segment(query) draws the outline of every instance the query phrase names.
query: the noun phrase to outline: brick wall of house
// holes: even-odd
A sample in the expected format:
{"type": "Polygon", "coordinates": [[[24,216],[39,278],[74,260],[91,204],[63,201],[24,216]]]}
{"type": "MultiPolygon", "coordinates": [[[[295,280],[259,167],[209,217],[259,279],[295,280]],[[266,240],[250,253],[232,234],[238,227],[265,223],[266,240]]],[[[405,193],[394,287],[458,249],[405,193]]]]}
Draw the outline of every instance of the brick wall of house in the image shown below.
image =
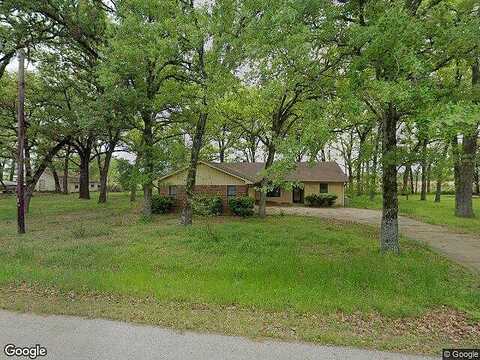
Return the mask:
{"type": "MultiPolygon", "coordinates": [[[[227,191],[227,185],[196,185],[194,189],[195,194],[207,195],[212,196],[220,196],[223,201],[223,205],[224,213],[229,213],[227,191]]],[[[178,212],[181,209],[186,196],[185,187],[184,185],[180,186],[177,185],[176,198],[175,196],[176,202],[175,207],[178,212]]],[[[237,190],[237,196],[248,196],[248,185],[235,185],[237,190]]],[[[159,186],[159,194],[165,196],[169,196],[169,186],[159,186]]]]}

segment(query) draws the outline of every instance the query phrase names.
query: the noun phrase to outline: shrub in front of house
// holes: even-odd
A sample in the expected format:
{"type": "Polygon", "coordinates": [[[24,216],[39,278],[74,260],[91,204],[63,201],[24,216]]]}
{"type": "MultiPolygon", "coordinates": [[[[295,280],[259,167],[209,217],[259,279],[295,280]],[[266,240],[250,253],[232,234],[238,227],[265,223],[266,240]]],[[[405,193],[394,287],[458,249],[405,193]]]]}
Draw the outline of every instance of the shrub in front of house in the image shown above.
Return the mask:
{"type": "Polygon", "coordinates": [[[192,206],[194,214],[204,216],[213,216],[220,215],[223,211],[223,202],[221,196],[214,196],[196,195],[193,200],[192,206]]]}
{"type": "Polygon", "coordinates": [[[174,199],[168,196],[157,195],[153,195],[152,198],[152,213],[157,214],[164,214],[172,211],[174,206],[174,199]]]}
{"type": "Polygon", "coordinates": [[[305,197],[305,203],[307,206],[314,207],[331,207],[335,202],[338,196],[334,194],[330,193],[324,193],[320,194],[314,194],[306,196],[305,197]]]}
{"type": "Polygon", "coordinates": [[[250,216],[252,216],[254,212],[254,207],[255,199],[251,197],[247,196],[243,196],[241,197],[231,198],[228,202],[229,207],[233,214],[239,216],[245,217],[250,216]]]}

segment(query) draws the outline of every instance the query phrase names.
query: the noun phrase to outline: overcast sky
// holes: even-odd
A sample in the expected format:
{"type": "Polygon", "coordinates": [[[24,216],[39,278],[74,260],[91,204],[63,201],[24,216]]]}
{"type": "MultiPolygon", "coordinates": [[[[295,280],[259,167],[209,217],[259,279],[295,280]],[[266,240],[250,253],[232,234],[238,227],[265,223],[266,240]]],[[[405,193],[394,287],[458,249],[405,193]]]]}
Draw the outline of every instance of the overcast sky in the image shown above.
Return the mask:
{"type": "MultiPolygon", "coordinates": [[[[15,59],[14,57],[8,65],[7,64],[6,70],[10,72],[17,72],[18,68],[18,62],[16,56],[15,59]]],[[[34,69],[34,67],[30,62],[26,61],[26,67],[27,71],[30,70],[34,69]]]]}

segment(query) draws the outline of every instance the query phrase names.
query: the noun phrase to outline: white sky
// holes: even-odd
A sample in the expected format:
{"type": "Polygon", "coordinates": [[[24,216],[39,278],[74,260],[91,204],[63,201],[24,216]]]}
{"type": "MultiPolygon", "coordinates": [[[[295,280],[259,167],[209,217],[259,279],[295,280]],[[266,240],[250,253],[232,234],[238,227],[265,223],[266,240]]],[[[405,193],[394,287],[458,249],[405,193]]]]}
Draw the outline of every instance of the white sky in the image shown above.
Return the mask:
{"type": "MultiPolygon", "coordinates": [[[[17,72],[18,68],[18,64],[17,57],[14,57],[7,66],[6,69],[9,72],[17,72]]],[[[33,70],[34,68],[33,64],[31,62],[27,61],[26,62],[26,70],[29,71],[33,70]]]]}

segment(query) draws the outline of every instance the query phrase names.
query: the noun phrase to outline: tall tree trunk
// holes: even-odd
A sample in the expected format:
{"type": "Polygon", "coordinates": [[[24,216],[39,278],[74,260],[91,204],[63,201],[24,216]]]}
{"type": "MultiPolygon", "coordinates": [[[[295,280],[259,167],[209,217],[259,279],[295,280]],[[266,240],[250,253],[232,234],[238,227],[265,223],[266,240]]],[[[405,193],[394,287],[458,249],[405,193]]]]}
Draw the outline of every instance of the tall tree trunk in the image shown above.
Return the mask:
{"type": "Polygon", "coordinates": [[[356,165],[356,195],[358,196],[362,195],[362,180],[361,182],[362,174],[362,170],[361,172],[362,166],[362,162],[359,158],[356,165]]]}
{"type": "Polygon", "coordinates": [[[54,166],[50,166],[50,170],[52,173],[54,179],[55,189],[55,193],[61,193],[61,186],[59,177],[56,170],[54,166]]]}
{"type": "Polygon", "coordinates": [[[150,112],[145,112],[142,116],[144,123],[143,137],[144,143],[144,150],[143,155],[144,167],[146,172],[147,178],[143,185],[143,215],[148,218],[152,216],[152,198],[153,184],[154,168],[155,170],[153,155],[154,157],[153,149],[154,145],[153,124],[153,114],[150,112]]]}
{"type": "Polygon", "coordinates": [[[130,202],[135,202],[136,200],[136,194],[137,188],[136,184],[134,185],[132,185],[130,189],[130,202]]]}
{"type": "Polygon", "coordinates": [[[24,234],[26,230],[25,221],[25,212],[26,208],[25,203],[24,165],[25,147],[25,115],[24,111],[25,95],[25,81],[24,66],[25,56],[23,48],[18,53],[18,61],[19,65],[18,72],[18,95],[17,118],[17,137],[18,135],[17,144],[17,230],[19,234],[24,234]]]}
{"type": "Polygon", "coordinates": [[[407,194],[409,191],[409,178],[411,167],[411,166],[408,162],[405,166],[405,170],[403,176],[402,194],[407,194]]]}
{"type": "Polygon", "coordinates": [[[414,179],[413,170],[411,166],[410,167],[410,193],[413,195],[414,194],[416,190],[414,186],[414,179]]]}
{"type": "Polygon", "coordinates": [[[83,137],[75,140],[72,144],[75,148],[78,155],[80,159],[79,170],[79,199],[90,199],[90,172],[89,170],[93,146],[95,140],[95,136],[93,132],[89,132],[87,137],[83,137]]]}
{"type": "Polygon", "coordinates": [[[478,195],[480,195],[480,176],[478,168],[477,169],[475,173],[476,174],[475,179],[475,193],[478,195]]]}
{"type": "Polygon", "coordinates": [[[90,199],[89,183],[90,183],[89,169],[91,152],[91,148],[86,148],[82,150],[84,151],[79,152],[80,162],[80,166],[79,170],[80,174],[79,179],[79,199],[90,199]]]}
{"type": "Polygon", "coordinates": [[[348,161],[346,165],[347,165],[348,179],[348,188],[353,194],[353,179],[354,181],[353,172],[353,167],[351,161],[348,161]]]}
{"type": "Polygon", "coordinates": [[[396,152],[397,148],[397,138],[396,133],[397,129],[398,115],[392,103],[384,113],[383,122],[382,162],[383,170],[382,175],[383,185],[383,205],[381,227],[381,248],[382,252],[388,252],[399,253],[400,249],[399,245],[398,222],[398,205],[397,182],[396,152]]]}
{"type": "Polygon", "coordinates": [[[5,161],[1,161],[0,164],[0,181],[3,181],[4,177],[4,173],[5,165],[6,162],[5,161]]]}
{"type": "Polygon", "coordinates": [[[31,159],[30,150],[28,144],[28,138],[29,137],[25,136],[25,156],[24,160],[25,172],[25,179],[27,183],[29,179],[31,179],[32,174],[32,170],[31,159]]]}
{"type": "Polygon", "coordinates": [[[421,189],[420,200],[424,201],[426,200],[427,188],[427,161],[426,156],[428,140],[424,139],[423,141],[422,148],[421,172],[421,189]]]}
{"type": "Polygon", "coordinates": [[[362,173],[362,169],[365,143],[368,132],[361,134],[359,134],[360,143],[359,144],[359,150],[357,162],[356,167],[356,192],[357,196],[359,196],[363,194],[362,173]]]}
{"type": "Polygon", "coordinates": [[[202,105],[203,109],[200,111],[198,121],[195,127],[195,132],[192,143],[192,147],[189,167],[186,179],[185,192],[186,192],[181,215],[181,224],[188,226],[192,224],[193,212],[193,207],[192,209],[196,180],[197,166],[198,164],[200,152],[203,145],[203,139],[206,129],[208,114],[207,110],[208,106],[206,92],[208,91],[206,84],[207,77],[205,63],[205,43],[203,39],[196,50],[198,57],[198,68],[203,90],[202,105]]]}
{"type": "Polygon", "coordinates": [[[218,140],[219,152],[219,159],[220,163],[223,163],[225,159],[225,154],[226,150],[225,143],[223,140],[218,140]]]}
{"type": "Polygon", "coordinates": [[[382,137],[382,122],[381,120],[378,124],[378,126],[377,133],[375,143],[373,160],[372,167],[372,184],[369,197],[371,201],[373,201],[375,197],[377,189],[377,183],[376,185],[377,177],[378,156],[380,141],[382,137]]]}
{"type": "Polygon", "coordinates": [[[249,155],[250,159],[247,159],[247,162],[252,162],[253,164],[256,160],[256,159],[257,139],[255,135],[251,134],[249,134],[248,137],[248,141],[247,152],[249,152],[249,155]]]}
{"type": "Polygon", "coordinates": [[[152,213],[152,204],[153,188],[153,184],[151,183],[147,183],[143,184],[143,215],[147,218],[151,217],[152,213]]]}
{"type": "Polygon", "coordinates": [[[439,162],[437,171],[436,186],[435,198],[435,202],[440,202],[441,198],[442,187],[444,172],[444,161],[448,154],[448,150],[449,146],[448,141],[444,148],[442,155],[442,157],[439,162]]]}
{"type": "Polygon", "coordinates": [[[456,137],[453,142],[455,163],[454,161],[455,194],[455,215],[459,217],[474,217],[472,202],[473,174],[475,165],[475,159],[477,143],[478,132],[475,130],[473,134],[464,134],[462,145],[458,144],[458,140],[456,137]]]}
{"type": "Polygon", "coordinates": [[[68,194],[69,192],[68,186],[69,182],[68,183],[69,173],[69,164],[70,150],[70,146],[67,146],[66,150],[65,151],[64,165],[63,170],[63,185],[62,183],[63,188],[63,190],[62,188],[64,194],[68,194]]]}
{"type": "MultiPolygon", "coordinates": [[[[477,57],[477,61],[473,64],[472,69],[472,87],[477,89],[477,94],[480,90],[480,61],[477,57]]],[[[476,155],[474,159],[475,161],[475,166],[474,170],[476,175],[476,182],[475,180],[476,188],[476,194],[480,194],[480,175],[479,170],[480,172],[479,163],[478,165],[476,155]]],[[[478,100],[477,103],[478,105],[478,100]]]]}
{"type": "Polygon", "coordinates": [[[442,179],[440,176],[437,178],[436,185],[435,199],[434,201],[438,203],[441,199],[442,183],[442,179]]]}
{"type": "Polygon", "coordinates": [[[415,190],[413,192],[414,194],[418,194],[418,175],[420,172],[418,168],[415,171],[415,190]]]}
{"type": "Polygon", "coordinates": [[[99,197],[98,203],[106,203],[107,199],[108,183],[108,174],[112,156],[116,146],[117,140],[115,139],[108,143],[103,165],[100,160],[101,156],[98,157],[99,161],[100,184],[100,188],[99,197]]]}
{"type": "Polygon", "coordinates": [[[370,193],[370,176],[371,178],[370,169],[370,159],[366,159],[365,164],[365,170],[364,177],[365,187],[366,185],[365,191],[368,193],[370,193]]]}
{"type": "MultiPolygon", "coordinates": [[[[131,175],[130,182],[130,202],[134,202],[136,201],[137,189],[137,183],[138,182],[134,181],[133,175],[131,175]]],[[[135,170],[136,168],[137,170],[140,158],[140,157],[137,153],[137,156],[135,160],[135,170]]]]}
{"type": "Polygon", "coordinates": [[[99,196],[98,203],[106,203],[107,201],[108,179],[108,170],[103,170],[101,171],[100,172],[100,183],[99,196]]]}
{"type": "Polygon", "coordinates": [[[196,175],[199,156],[203,143],[203,138],[205,131],[208,113],[200,113],[193,140],[192,146],[191,157],[186,180],[185,190],[186,194],[183,205],[181,217],[181,223],[184,225],[191,225],[192,223],[193,211],[192,206],[196,179],[196,175]]]}
{"type": "Polygon", "coordinates": [[[429,163],[427,167],[427,193],[428,195],[431,191],[431,163],[429,163]]]}
{"type": "Polygon", "coordinates": [[[477,163],[476,163],[474,171],[474,178],[475,190],[475,194],[480,194],[480,185],[479,168],[477,163]]]}
{"type": "MultiPolygon", "coordinates": [[[[459,217],[474,217],[472,202],[473,174],[475,170],[475,165],[478,135],[478,123],[473,126],[472,132],[463,134],[462,149],[463,150],[459,151],[457,138],[455,138],[454,144],[456,153],[454,169],[455,179],[455,215],[459,217]]],[[[474,93],[480,84],[480,65],[478,59],[472,66],[472,86],[474,93]]]]}
{"type": "Polygon", "coordinates": [[[255,146],[250,149],[251,162],[254,163],[256,160],[256,148],[255,146]]]}
{"type": "Polygon", "coordinates": [[[100,173],[100,187],[99,198],[98,202],[101,203],[106,203],[107,199],[108,183],[108,173],[111,160],[111,153],[109,157],[108,154],[107,153],[105,160],[105,162],[100,173]]]}
{"type": "MultiPolygon", "coordinates": [[[[425,159],[425,155],[423,155],[420,164],[421,171],[422,173],[420,181],[420,200],[425,201],[423,200],[427,200],[427,165],[425,159]]],[[[425,148],[422,153],[425,154],[425,148]]],[[[426,146],[426,144],[424,141],[424,146],[426,146]]]]}
{"type": "MultiPolygon", "coordinates": [[[[269,184],[269,179],[265,176],[260,183],[260,197],[258,209],[258,213],[259,217],[264,218],[266,215],[266,207],[267,191],[267,187],[269,184]]],[[[275,156],[276,150],[275,146],[271,142],[268,147],[268,153],[264,169],[266,170],[272,166],[275,156]]]]}
{"type": "Polygon", "coordinates": [[[9,175],[9,181],[13,181],[14,179],[15,172],[16,166],[16,160],[14,159],[11,160],[11,165],[9,175]]]}

